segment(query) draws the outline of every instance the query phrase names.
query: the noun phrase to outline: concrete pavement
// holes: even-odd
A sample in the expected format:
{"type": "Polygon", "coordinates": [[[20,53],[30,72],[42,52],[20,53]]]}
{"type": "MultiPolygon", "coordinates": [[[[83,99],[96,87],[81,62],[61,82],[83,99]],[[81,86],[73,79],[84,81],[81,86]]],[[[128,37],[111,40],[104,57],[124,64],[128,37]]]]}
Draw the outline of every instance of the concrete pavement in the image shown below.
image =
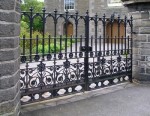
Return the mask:
{"type": "Polygon", "coordinates": [[[150,85],[148,86],[139,85],[135,85],[133,86],[132,86],[105,94],[88,98],[86,99],[70,103],[69,103],[58,105],[54,107],[48,107],[43,109],[31,111],[30,112],[22,113],[21,116],[150,116],[150,85]]]}

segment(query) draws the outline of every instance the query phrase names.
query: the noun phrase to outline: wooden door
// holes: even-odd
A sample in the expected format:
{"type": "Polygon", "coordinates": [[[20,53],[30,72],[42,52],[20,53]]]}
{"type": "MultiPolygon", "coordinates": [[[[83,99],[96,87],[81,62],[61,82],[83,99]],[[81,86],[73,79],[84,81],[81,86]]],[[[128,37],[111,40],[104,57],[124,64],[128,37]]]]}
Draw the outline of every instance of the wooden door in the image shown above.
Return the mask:
{"type": "MultiPolygon", "coordinates": [[[[106,41],[109,43],[111,42],[111,39],[113,39],[112,43],[113,42],[114,44],[115,40],[114,38],[116,38],[114,37],[118,38],[118,25],[117,21],[113,23],[112,34],[112,38],[111,37],[111,24],[109,23],[107,24],[106,31],[106,37],[109,37],[109,40],[106,41]]],[[[124,38],[125,34],[125,30],[124,25],[122,22],[120,25],[120,37],[121,39],[123,35],[124,38]]]]}
{"type": "Polygon", "coordinates": [[[73,24],[71,23],[70,22],[67,26],[67,36],[69,37],[73,35],[73,24]]]}

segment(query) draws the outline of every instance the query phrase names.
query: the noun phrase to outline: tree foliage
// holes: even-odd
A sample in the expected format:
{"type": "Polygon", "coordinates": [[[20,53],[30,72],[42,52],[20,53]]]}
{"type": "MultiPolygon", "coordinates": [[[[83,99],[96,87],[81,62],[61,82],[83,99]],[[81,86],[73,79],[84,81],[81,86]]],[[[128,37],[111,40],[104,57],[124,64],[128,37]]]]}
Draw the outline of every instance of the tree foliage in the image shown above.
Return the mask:
{"type": "MultiPolygon", "coordinates": [[[[44,3],[42,2],[40,2],[36,0],[23,0],[21,6],[21,10],[24,11],[30,11],[28,10],[32,7],[34,10],[33,11],[34,13],[41,12],[43,7],[44,7],[44,3]]],[[[40,31],[38,32],[42,31],[42,21],[40,17],[36,17],[34,20],[33,27],[33,31],[40,31]]],[[[23,22],[22,26],[24,26],[25,23],[28,25],[24,27],[21,27],[26,29],[28,27],[29,29],[30,22],[29,24],[29,19],[27,17],[23,16],[21,22],[22,24],[23,22]]]]}

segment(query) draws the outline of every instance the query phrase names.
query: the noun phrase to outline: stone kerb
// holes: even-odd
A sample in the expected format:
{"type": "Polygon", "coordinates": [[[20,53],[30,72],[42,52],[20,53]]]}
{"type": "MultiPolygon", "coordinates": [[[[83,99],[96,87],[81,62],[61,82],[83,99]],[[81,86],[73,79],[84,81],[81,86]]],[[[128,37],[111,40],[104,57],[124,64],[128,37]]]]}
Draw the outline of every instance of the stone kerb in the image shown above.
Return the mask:
{"type": "Polygon", "coordinates": [[[19,0],[0,0],[0,115],[11,116],[15,116],[19,115],[20,103],[20,94],[19,71],[19,55],[20,57],[19,50],[19,42],[20,24],[20,5],[19,0]]]}

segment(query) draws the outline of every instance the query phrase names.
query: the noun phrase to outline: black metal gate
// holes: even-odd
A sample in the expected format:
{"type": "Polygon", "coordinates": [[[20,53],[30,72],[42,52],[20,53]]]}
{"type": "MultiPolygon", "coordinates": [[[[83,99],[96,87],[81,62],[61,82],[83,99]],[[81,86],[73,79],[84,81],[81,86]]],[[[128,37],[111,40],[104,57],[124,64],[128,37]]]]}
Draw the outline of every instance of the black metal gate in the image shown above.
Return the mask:
{"type": "Polygon", "coordinates": [[[28,37],[24,35],[20,40],[21,56],[20,74],[21,90],[21,103],[24,104],[48,99],[74,93],[81,92],[104,87],[116,84],[123,82],[128,81],[132,82],[132,23],[132,16],[129,20],[125,15],[125,19],[121,19],[120,16],[116,17],[112,14],[110,18],[106,18],[105,13],[101,18],[97,14],[91,18],[87,10],[85,17],[80,15],[76,12],[75,14],[71,14],[67,12],[62,14],[57,12],[56,10],[52,13],[46,13],[45,9],[40,13],[34,13],[32,7],[29,12],[22,12],[22,16],[28,18],[29,24],[29,33],[28,37]],[[65,36],[58,36],[57,32],[58,26],[62,20],[66,27],[69,22],[72,22],[74,27],[74,34],[69,37],[67,35],[67,28],[65,31],[65,36]],[[35,18],[40,18],[43,29],[40,35],[35,36],[33,27],[35,18]],[[52,18],[54,26],[53,25],[54,34],[50,36],[51,35],[46,34],[45,29],[46,24],[51,23],[47,21],[48,16],[52,18]],[[79,36],[79,31],[80,25],[84,25],[84,35],[79,36]],[[94,34],[92,37],[90,34],[92,29],[90,28],[94,28],[94,34]],[[123,25],[123,29],[121,29],[121,25],[123,25]],[[117,26],[115,29],[112,27],[117,26]],[[78,22],[82,21],[82,23],[78,22]],[[120,34],[123,33],[123,35],[120,34]]]}

